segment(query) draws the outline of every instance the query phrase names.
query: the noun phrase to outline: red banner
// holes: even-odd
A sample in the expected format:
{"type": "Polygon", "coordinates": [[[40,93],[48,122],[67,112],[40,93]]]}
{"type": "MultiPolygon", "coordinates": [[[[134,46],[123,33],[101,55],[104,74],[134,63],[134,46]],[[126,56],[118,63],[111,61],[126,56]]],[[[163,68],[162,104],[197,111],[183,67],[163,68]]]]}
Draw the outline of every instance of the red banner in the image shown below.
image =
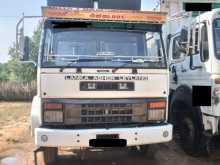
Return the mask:
{"type": "Polygon", "coordinates": [[[82,9],[71,8],[55,7],[43,7],[42,9],[42,13],[44,17],[58,18],[67,19],[88,20],[112,21],[114,21],[133,22],[152,23],[163,24],[166,20],[166,15],[165,13],[157,12],[144,12],[138,11],[108,10],[102,10],[82,9]]]}

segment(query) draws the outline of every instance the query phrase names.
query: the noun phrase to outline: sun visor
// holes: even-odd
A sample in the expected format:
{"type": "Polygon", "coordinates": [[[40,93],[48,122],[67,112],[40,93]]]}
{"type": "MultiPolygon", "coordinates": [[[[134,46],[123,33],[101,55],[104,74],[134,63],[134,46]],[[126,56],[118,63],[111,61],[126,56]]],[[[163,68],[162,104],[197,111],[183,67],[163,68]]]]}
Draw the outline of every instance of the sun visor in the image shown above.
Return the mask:
{"type": "MultiPolygon", "coordinates": [[[[95,0],[95,1],[99,1],[98,2],[99,9],[111,9],[128,10],[141,10],[141,0],[95,0]]],[[[47,0],[47,5],[49,6],[66,7],[84,8],[92,8],[94,7],[94,0],[52,0],[47,0]]]]}

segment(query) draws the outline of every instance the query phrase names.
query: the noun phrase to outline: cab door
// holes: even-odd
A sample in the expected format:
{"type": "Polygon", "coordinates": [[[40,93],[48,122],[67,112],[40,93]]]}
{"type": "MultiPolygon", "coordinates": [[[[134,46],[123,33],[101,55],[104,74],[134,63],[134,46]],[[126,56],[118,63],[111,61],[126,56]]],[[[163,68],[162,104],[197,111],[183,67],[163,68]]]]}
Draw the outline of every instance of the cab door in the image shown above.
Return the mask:
{"type": "Polygon", "coordinates": [[[185,55],[180,49],[180,41],[181,37],[180,33],[176,33],[178,34],[173,35],[170,40],[168,51],[169,57],[169,62],[170,78],[171,88],[175,88],[175,87],[178,83],[178,72],[180,72],[182,68],[180,67],[182,63],[183,63],[185,59],[185,55]]]}

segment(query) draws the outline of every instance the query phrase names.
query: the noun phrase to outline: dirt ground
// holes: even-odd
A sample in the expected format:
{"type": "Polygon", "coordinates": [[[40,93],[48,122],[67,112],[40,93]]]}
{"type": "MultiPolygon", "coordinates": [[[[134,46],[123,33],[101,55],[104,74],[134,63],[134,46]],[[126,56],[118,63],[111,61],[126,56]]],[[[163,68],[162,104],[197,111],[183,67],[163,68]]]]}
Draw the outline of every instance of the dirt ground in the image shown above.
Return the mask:
{"type": "MultiPolygon", "coordinates": [[[[58,160],[54,165],[91,165],[89,164],[96,165],[147,165],[199,165],[220,165],[220,160],[213,160],[206,158],[193,158],[185,154],[179,147],[175,142],[171,142],[167,144],[159,144],[150,146],[149,153],[144,156],[137,155],[131,154],[125,149],[120,149],[108,150],[104,151],[96,149],[96,150],[83,151],[77,150],[75,152],[71,152],[67,149],[60,149],[61,155],[58,160]]],[[[0,102],[0,165],[34,165],[33,152],[35,148],[33,141],[29,133],[30,113],[30,103],[18,102],[8,103],[10,102],[0,102]]],[[[43,163],[38,163],[40,165],[43,163]]],[[[40,157],[40,153],[38,156],[40,157]]]]}

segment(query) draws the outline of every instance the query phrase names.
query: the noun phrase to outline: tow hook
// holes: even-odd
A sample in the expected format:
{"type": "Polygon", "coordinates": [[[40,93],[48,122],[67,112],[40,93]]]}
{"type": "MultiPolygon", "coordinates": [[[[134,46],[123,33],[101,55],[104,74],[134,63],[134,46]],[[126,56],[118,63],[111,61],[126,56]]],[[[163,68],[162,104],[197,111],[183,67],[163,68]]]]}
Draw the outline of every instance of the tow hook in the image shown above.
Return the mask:
{"type": "Polygon", "coordinates": [[[38,165],[37,156],[37,155],[39,152],[43,152],[45,150],[41,147],[40,147],[34,150],[34,165],[38,165]]]}

